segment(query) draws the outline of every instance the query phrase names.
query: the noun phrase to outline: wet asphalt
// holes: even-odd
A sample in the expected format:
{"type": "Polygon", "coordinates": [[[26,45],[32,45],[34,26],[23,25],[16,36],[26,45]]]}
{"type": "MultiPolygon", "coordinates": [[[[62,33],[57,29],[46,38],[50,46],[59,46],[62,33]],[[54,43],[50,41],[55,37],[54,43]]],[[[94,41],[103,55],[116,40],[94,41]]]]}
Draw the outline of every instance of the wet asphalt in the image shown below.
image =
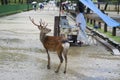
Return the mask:
{"type": "MultiPolygon", "coordinates": [[[[39,39],[39,32],[40,32],[37,27],[36,27],[30,22],[29,17],[29,16],[33,17],[35,22],[39,24],[40,19],[41,19],[47,23],[49,28],[53,30],[52,31],[49,35],[53,35],[54,27],[54,16],[58,16],[59,14],[59,10],[51,5],[47,5],[44,10],[40,10],[38,9],[37,11],[31,10],[26,12],[22,12],[17,14],[1,17],[0,18],[0,80],[120,80],[120,56],[113,56],[109,50],[100,43],[98,41],[98,45],[83,46],[81,47],[71,46],[68,52],[68,62],[67,73],[65,74],[63,73],[64,67],[64,62],[62,65],[58,74],[53,71],[55,71],[58,65],[59,61],[58,57],[55,52],[50,52],[51,60],[51,68],[49,71],[47,68],[47,55],[44,48],[43,48],[42,44],[39,39]]],[[[72,25],[73,24],[75,23],[69,17],[68,19],[72,25]]]]}

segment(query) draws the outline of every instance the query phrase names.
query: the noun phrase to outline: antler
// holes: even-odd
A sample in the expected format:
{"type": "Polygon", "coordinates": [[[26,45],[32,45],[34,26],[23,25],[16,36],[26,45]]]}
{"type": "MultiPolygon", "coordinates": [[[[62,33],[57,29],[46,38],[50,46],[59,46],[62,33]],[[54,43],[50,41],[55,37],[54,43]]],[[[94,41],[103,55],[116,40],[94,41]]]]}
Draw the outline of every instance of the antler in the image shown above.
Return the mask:
{"type": "Polygon", "coordinates": [[[34,22],[34,19],[29,16],[29,18],[34,25],[37,26],[41,26],[37,24],[34,22]]]}
{"type": "Polygon", "coordinates": [[[39,24],[40,22],[40,26],[42,26],[42,19],[40,19],[39,24]]]}
{"type": "Polygon", "coordinates": [[[41,24],[39,25],[34,22],[34,18],[33,20],[29,15],[29,18],[34,25],[37,26],[38,26],[39,29],[44,28],[46,28],[48,24],[49,23],[45,24],[45,23],[44,21],[43,23],[41,18],[39,22],[41,24]]]}
{"type": "Polygon", "coordinates": [[[46,22],[42,23],[44,28],[46,28],[48,24],[49,23],[45,24],[45,23],[46,22]]]}

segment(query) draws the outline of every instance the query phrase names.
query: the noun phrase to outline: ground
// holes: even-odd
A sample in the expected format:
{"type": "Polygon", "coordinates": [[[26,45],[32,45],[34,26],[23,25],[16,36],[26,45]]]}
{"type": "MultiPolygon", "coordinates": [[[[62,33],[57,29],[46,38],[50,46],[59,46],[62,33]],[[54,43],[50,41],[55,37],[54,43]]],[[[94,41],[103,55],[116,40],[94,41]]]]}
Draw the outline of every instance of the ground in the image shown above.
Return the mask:
{"type": "Polygon", "coordinates": [[[39,23],[40,18],[48,23],[48,27],[52,29],[52,31],[49,35],[53,34],[54,21],[54,17],[55,15],[59,15],[58,10],[57,8],[53,8],[53,7],[49,5],[49,9],[47,5],[43,11],[38,10],[36,11],[30,10],[32,11],[24,12],[8,16],[2,17],[0,19],[0,80],[50,80],[120,80],[120,56],[113,56],[109,50],[100,43],[98,41],[98,45],[94,45],[78,47],[70,47],[68,54],[68,65],[67,72],[65,75],[63,72],[64,66],[64,62],[62,65],[59,73],[55,73],[54,71],[55,71],[58,65],[59,61],[58,57],[55,52],[50,52],[51,60],[51,68],[49,71],[47,68],[47,55],[39,39],[39,31],[37,27],[36,27],[30,22],[29,17],[30,16],[34,18],[36,23],[39,23]]]}

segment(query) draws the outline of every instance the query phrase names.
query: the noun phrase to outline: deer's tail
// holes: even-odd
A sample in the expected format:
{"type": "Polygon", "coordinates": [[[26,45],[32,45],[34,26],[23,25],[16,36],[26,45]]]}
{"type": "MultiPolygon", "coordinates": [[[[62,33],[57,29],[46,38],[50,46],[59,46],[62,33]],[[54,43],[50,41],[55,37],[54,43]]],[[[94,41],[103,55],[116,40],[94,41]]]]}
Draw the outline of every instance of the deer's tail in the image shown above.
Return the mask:
{"type": "Polygon", "coordinates": [[[64,50],[69,49],[70,45],[70,43],[68,42],[64,42],[66,43],[62,43],[62,45],[64,49],[64,50]]]}

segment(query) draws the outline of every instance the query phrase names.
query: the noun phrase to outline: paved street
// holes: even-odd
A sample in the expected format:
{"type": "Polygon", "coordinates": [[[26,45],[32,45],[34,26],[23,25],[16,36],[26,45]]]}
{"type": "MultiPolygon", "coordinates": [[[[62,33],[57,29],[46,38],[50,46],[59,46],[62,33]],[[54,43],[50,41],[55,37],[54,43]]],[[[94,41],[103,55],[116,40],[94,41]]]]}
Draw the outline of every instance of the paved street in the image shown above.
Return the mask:
{"type": "MultiPolygon", "coordinates": [[[[98,41],[98,45],[94,45],[78,47],[70,47],[68,54],[68,64],[67,73],[65,74],[63,73],[64,67],[64,62],[60,68],[60,72],[56,74],[54,71],[55,71],[58,65],[59,61],[58,57],[55,52],[50,52],[51,60],[51,68],[49,71],[47,68],[47,55],[39,39],[39,32],[38,28],[31,23],[29,19],[30,15],[33,19],[34,17],[35,22],[39,24],[40,19],[41,19],[47,23],[49,28],[53,30],[52,31],[49,35],[53,35],[54,27],[54,16],[58,16],[59,14],[58,9],[52,6],[53,5],[48,5],[47,7],[46,5],[44,10],[39,10],[35,11],[33,10],[12,15],[3,17],[0,17],[0,80],[120,80],[120,56],[113,56],[109,50],[101,44],[98,41]]],[[[74,24],[74,21],[68,17],[68,21],[69,20],[71,24],[74,24]]]]}

